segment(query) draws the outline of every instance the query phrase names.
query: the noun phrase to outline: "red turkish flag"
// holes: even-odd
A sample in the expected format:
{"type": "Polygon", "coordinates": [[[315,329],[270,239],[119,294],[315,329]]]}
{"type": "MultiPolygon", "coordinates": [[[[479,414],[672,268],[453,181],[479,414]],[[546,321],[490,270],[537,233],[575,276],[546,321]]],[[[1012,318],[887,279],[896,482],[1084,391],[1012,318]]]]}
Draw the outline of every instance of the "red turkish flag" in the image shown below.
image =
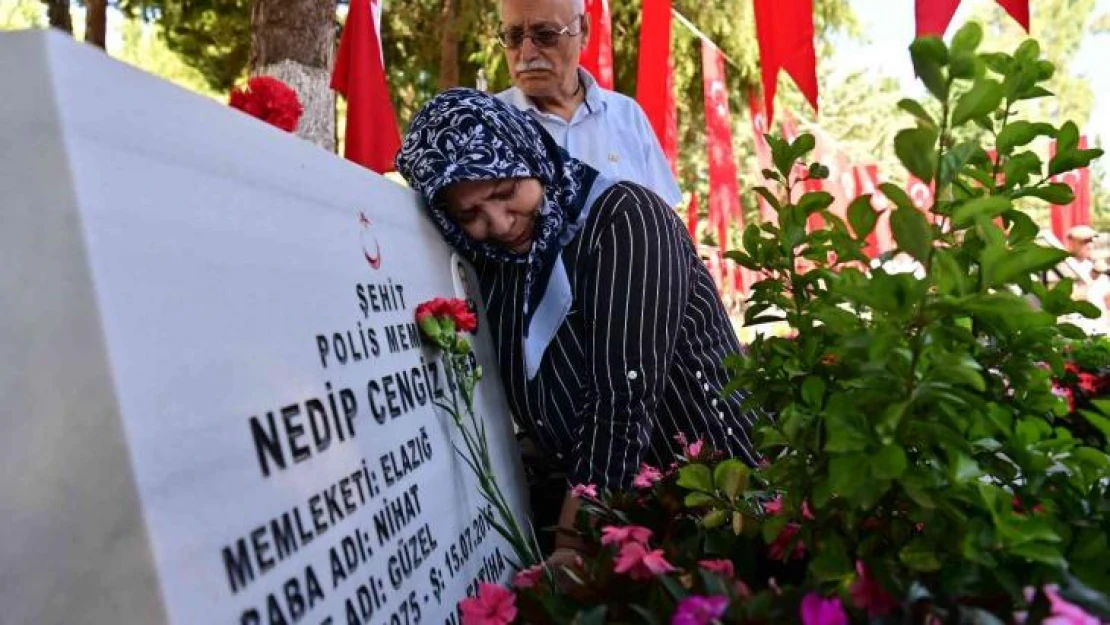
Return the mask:
{"type": "Polygon", "coordinates": [[[703,38],[701,43],[705,113],[707,129],[706,139],[708,154],[708,174],[710,191],[708,212],[711,227],[715,227],[719,247],[723,251],[728,248],[728,224],[734,220],[739,228],[743,228],[743,220],[732,140],[732,136],[727,87],[723,54],[712,43],[703,38]]]}
{"type": "Polygon", "coordinates": [[[754,0],[755,18],[760,57],[765,107],[768,119],[773,121],[774,113],[773,106],[779,70],[785,70],[793,79],[795,83],[814,109],[818,110],[818,84],[816,76],[816,56],[814,43],[813,0],[754,0]]]}
{"type": "Polygon", "coordinates": [[[352,0],[342,35],[330,87],[347,98],[347,113],[344,157],[379,173],[394,170],[394,158],[401,144],[396,118],[391,102],[378,39],[371,10],[370,0],[352,0]]]}
{"type": "Polygon", "coordinates": [[[678,144],[677,111],[675,103],[671,41],[672,17],[670,0],[644,0],[642,8],[636,99],[645,113],[672,168],[676,172],[677,148],[678,144]]]}
{"type": "MultiPolygon", "coordinates": [[[[1082,168],[1054,176],[1050,181],[1068,184],[1072,189],[1074,196],[1073,203],[1066,205],[1052,205],[1051,210],[1051,222],[1053,234],[1062,242],[1066,240],[1066,233],[1073,227],[1079,225],[1090,225],[1091,185],[1090,172],[1088,168],[1082,168]]],[[[1088,144],[1086,136],[1081,136],[1078,145],[1078,149],[1087,149],[1088,144]]],[[[1053,157],[1056,153],[1056,145],[1055,140],[1051,145],[1050,152],[1053,157]]]]}
{"type": "Polygon", "coordinates": [[[596,80],[599,86],[606,89],[613,89],[614,82],[613,71],[611,25],[611,17],[608,0],[586,0],[586,12],[590,26],[590,32],[586,47],[582,51],[580,58],[580,65],[590,73],[596,80]]]}
{"type": "Polygon", "coordinates": [[[687,225],[689,233],[692,239],[697,240],[697,228],[699,220],[699,208],[698,197],[696,193],[693,193],[688,204],[687,211],[687,225]]]}
{"type": "MultiPolygon", "coordinates": [[[[949,25],[960,3],[960,0],[915,0],[916,34],[919,37],[927,35],[943,36],[949,25]]],[[[1030,17],[1029,0],[996,0],[1028,33],[1030,29],[1030,17]]]]}

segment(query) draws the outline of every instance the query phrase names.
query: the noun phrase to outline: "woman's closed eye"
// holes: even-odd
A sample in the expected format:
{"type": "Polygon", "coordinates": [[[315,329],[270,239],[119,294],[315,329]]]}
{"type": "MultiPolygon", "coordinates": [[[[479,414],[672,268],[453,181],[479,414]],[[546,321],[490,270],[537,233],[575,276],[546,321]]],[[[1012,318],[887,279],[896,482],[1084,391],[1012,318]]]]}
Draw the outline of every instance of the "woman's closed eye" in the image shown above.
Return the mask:
{"type": "Polygon", "coordinates": [[[491,197],[492,199],[503,200],[508,200],[514,196],[517,188],[518,182],[515,178],[505,184],[500,186],[491,197]]]}

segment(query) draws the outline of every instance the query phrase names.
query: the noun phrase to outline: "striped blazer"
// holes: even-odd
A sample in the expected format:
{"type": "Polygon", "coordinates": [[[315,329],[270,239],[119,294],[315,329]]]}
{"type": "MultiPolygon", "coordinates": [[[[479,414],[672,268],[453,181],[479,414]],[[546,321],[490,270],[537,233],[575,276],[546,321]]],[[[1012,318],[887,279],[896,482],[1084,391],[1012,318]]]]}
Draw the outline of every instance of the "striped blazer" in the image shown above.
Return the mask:
{"type": "Polygon", "coordinates": [[[526,378],[523,360],[523,266],[486,261],[475,264],[498,355],[500,375],[514,418],[542,449],[564,467],[572,484],[593,484],[608,488],[628,488],[643,463],[666,469],[682,449],[675,439],[681,434],[754,464],[756,456],[749,434],[757,414],[741,409],[741,395],[721,396],[728,379],[721,361],[741,348],[711,278],[678,215],[655,194],[634,183],[621,182],[603,193],[595,202],[583,228],[562,252],[575,297],[570,312],[544,355],[539,372],[532,381],[526,378]]]}

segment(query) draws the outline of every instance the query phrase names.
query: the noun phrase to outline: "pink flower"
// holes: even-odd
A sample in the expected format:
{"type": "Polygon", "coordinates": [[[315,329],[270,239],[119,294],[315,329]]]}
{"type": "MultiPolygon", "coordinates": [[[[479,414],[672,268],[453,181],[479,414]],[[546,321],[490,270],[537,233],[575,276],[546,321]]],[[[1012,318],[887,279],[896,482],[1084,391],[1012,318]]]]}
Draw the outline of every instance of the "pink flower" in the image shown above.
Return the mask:
{"type": "Polygon", "coordinates": [[[516,573],[512,581],[513,587],[519,589],[527,589],[535,587],[543,577],[544,568],[540,565],[536,565],[522,570],[516,573]]]}
{"type": "Polygon", "coordinates": [[[647,581],[658,575],[665,574],[677,570],[665,559],[663,551],[659,549],[649,552],[645,546],[638,542],[627,542],[622,546],[616,563],[614,567],[614,572],[627,574],[633,579],[639,581],[647,581]]]}
{"type": "MultiPolygon", "coordinates": [[[[1060,597],[1056,586],[1047,586],[1042,589],[1049,601],[1051,613],[1042,623],[1046,625],[1099,625],[1099,619],[1087,613],[1079,607],[1066,601],[1060,597]]],[[[1032,602],[1035,595],[1035,590],[1028,587],[1025,591],[1026,600],[1032,602]]],[[[1026,614],[1020,613],[1015,615],[1016,622],[1023,625],[1026,621],[1026,614]]]]}
{"type": "Polygon", "coordinates": [[[683,432],[679,432],[673,437],[676,442],[681,448],[685,449],[688,445],[688,440],[686,436],[683,432]]]}
{"type": "Polygon", "coordinates": [[[598,491],[596,485],[590,484],[586,485],[578,484],[571,489],[571,496],[580,499],[586,498],[595,499],[598,497],[598,491]]]}
{"type": "Polygon", "coordinates": [[[848,619],[839,600],[835,598],[824,599],[816,593],[810,593],[803,598],[800,608],[802,625],[848,625],[848,619]]]}
{"type": "MultiPolygon", "coordinates": [[[[787,551],[793,539],[800,530],[800,525],[793,523],[786,525],[777,537],[768,547],[768,553],[769,557],[775,560],[782,561],[787,559],[787,551]]],[[[805,554],[805,541],[797,540],[789,555],[789,559],[802,559],[805,554]]]]}
{"type": "Polygon", "coordinates": [[[690,459],[698,457],[703,450],[704,442],[701,438],[692,443],[686,448],[685,453],[686,457],[690,459]]]}
{"type": "Polygon", "coordinates": [[[866,567],[862,561],[857,561],[856,568],[858,576],[856,581],[851,585],[850,590],[853,606],[859,609],[867,611],[869,617],[874,618],[884,616],[898,607],[898,603],[874,578],[870,577],[866,567]]]}
{"type": "Polygon", "coordinates": [[[731,579],[735,576],[734,566],[731,561],[723,559],[718,559],[714,560],[703,560],[699,561],[698,565],[705,570],[715,573],[726,579],[731,579]]]}
{"type": "Polygon", "coordinates": [[[715,596],[709,597],[693,595],[684,599],[677,607],[671,621],[671,625],[709,625],[717,621],[726,611],[730,600],[725,596],[715,596]]]}
{"type": "Polygon", "coordinates": [[[627,543],[634,542],[642,544],[646,546],[652,534],[651,530],[647,528],[639,526],[607,526],[602,529],[601,544],[622,546],[627,543]]]}
{"type": "Polygon", "coordinates": [[[459,605],[462,616],[462,625],[509,625],[517,617],[517,610],[515,606],[515,595],[508,589],[498,585],[482,583],[479,587],[478,596],[462,600],[459,605]]]}
{"type": "Polygon", "coordinates": [[[634,477],[633,486],[642,489],[647,489],[652,487],[654,483],[663,479],[663,474],[657,469],[645,463],[641,465],[639,473],[634,477]]]}

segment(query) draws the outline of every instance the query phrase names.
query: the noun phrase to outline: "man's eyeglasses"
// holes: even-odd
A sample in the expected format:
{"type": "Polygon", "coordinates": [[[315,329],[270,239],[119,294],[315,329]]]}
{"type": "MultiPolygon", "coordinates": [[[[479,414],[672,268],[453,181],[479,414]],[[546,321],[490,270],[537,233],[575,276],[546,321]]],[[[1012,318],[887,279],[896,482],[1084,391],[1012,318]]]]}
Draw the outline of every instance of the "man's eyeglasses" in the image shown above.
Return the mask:
{"type": "Polygon", "coordinates": [[[577,16],[572,23],[559,29],[549,25],[533,27],[526,30],[520,26],[516,26],[504,29],[498,32],[498,41],[504,48],[516,50],[522,46],[526,38],[531,40],[537,48],[551,48],[557,46],[563,36],[574,37],[581,34],[581,28],[575,31],[571,29],[579,24],[581,16],[577,16]]]}

